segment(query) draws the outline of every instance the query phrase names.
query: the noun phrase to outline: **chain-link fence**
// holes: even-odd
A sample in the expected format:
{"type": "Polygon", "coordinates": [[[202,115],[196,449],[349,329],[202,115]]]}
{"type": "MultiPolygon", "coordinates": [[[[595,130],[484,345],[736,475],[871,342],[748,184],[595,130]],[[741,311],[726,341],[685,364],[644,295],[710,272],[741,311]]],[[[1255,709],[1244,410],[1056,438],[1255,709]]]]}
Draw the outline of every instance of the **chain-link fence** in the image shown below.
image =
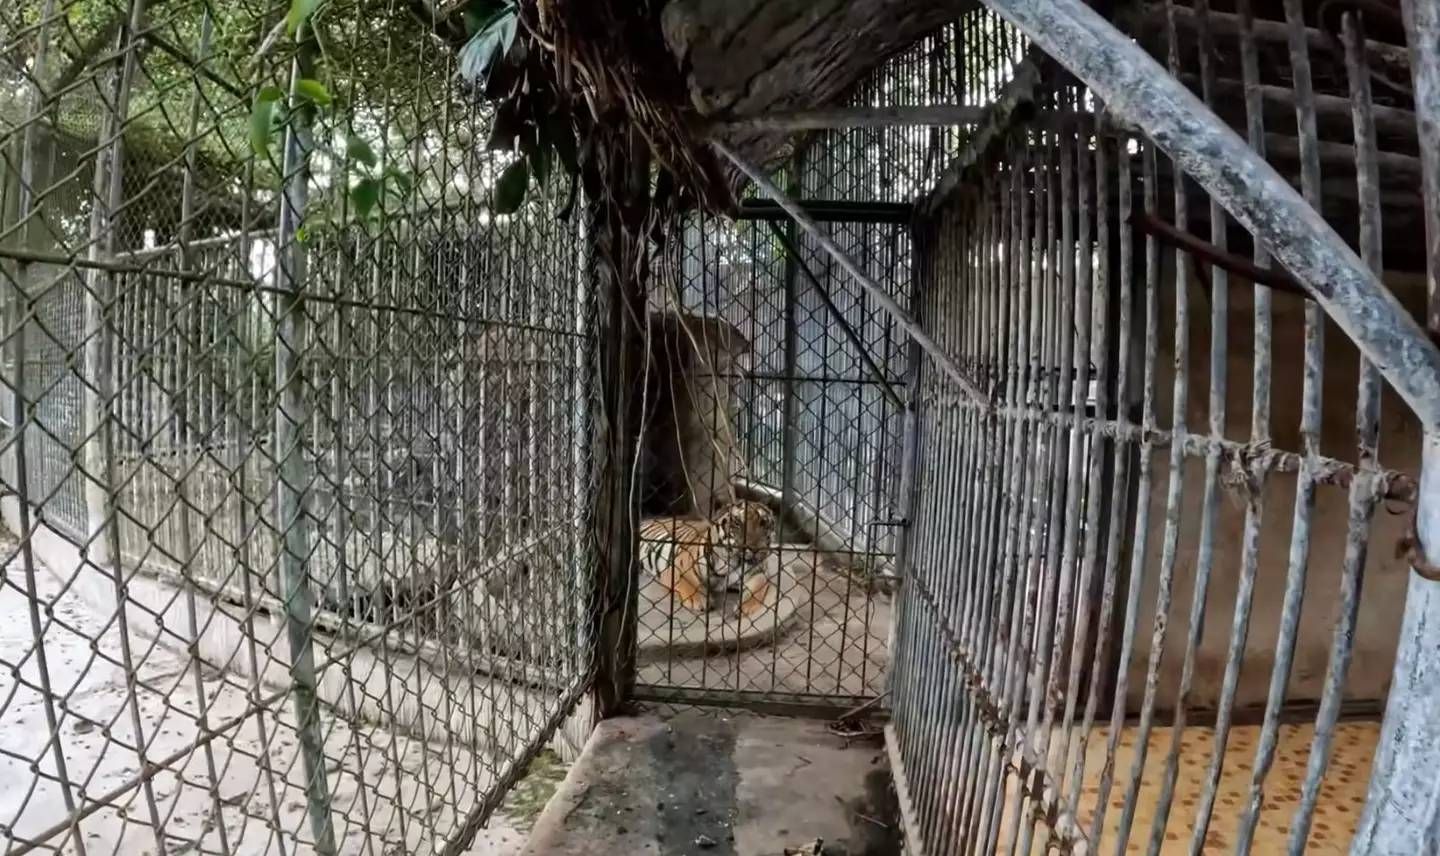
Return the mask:
{"type": "MultiPolygon", "coordinates": [[[[776,551],[752,571],[749,586],[732,572],[726,594],[702,602],[653,577],[642,578],[639,692],[649,699],[761,704],[810,711],[864,704],[882,693],[890,656],[890,618],[898,535],[908,524],[902,503],[903,435],[915,357],[902,329],[820,246],[768,200],[751,198],[736,221],[696,216],[671,236],[664,271],[652,288],[652,304],[673,306],[689,318],[722,322],[726,354],[701,377],[682,377],[679,384],[716,387],[690,426],[727,459],[722,467],[690,466],[692,481],[733,482],[727,501],[764,503],[776,512],[776,551]]],[[[936,183],[961,146],[959,128],[890,125],[822,131],[800,137],[779,180],[823,222],[827,235],[903,307],[912,304],[912,205],[936,183]]],[[[989,15],[972,12],[881,65],[847,100],[853,108],[886,109],[982,102],[1002,85],[1002,73],[1024,48],[1020,39],[989,15]]],[[[674,528],[661,526],[641,541],[688,546],[674,528]]],[[[668,413],[650,414],[647,430],[674,431],[668,413]]],[[[653,408],[673,406],[663,397],[653,408]]]]}
{"type": "Polygon", "coordinates": [[[590,683],[593,576],[591,421],[596,367],[595,304],[580,225],[558,217],[565,188],[537,185],[516,215],[492,214],[490,191],[510,155],[484,152],[490,112],[456,80],[453,56],[397,1],[327,3],[298,49],[269,4],[141,0],[23,0],[0,11],[0,284],[3,288],[3,587],[0,591],[0,830],[7,852],[459,853],[590,683]],[[271,85],[288,119],[276,129],[253,120],[271,85]]]}

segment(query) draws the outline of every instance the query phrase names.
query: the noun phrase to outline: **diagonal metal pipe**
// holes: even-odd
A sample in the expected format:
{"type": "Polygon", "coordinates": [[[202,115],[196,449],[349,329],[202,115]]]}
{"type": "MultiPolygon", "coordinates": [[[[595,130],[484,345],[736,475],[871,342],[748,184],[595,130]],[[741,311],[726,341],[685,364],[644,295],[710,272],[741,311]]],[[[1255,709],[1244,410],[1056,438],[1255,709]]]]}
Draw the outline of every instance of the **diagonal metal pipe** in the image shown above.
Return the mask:
{"type": "Polygon", "coordinates": [[[1114,115],[1142,130],[1283,264],[1377,367],[1419,418],[1427,432],[1440,431],[1440,353],[1417,322],[1312,206],[1231,128],[1139,46],[1081,0],[985,0],[988,4],[1087,85],[1114,115]]]}

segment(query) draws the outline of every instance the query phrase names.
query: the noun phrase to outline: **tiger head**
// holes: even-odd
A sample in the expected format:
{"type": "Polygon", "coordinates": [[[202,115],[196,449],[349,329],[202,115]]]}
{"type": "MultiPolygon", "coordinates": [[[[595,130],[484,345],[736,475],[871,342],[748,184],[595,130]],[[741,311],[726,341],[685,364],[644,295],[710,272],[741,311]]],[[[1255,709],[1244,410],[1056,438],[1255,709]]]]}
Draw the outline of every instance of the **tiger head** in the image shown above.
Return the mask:
{"type": "Polygon", "coordinates": [[[725,507],[714,519],[714,524],[719,534],[719,545],[732,549],[734,557],[742,567],[753,567],[761,563],[769,556],[776,527],[775,515],[767,505],[759,501],[740,500],[725,507]]]}

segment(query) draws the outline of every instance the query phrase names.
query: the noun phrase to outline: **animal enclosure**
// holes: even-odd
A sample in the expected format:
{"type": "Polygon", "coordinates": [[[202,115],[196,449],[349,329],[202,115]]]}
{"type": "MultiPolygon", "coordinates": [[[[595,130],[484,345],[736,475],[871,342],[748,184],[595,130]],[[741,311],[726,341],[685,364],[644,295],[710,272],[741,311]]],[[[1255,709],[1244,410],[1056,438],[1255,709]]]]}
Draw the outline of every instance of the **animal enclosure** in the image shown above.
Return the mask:
{"type": "Polygon", "coordinates": [[[1434,648],[1436,505],[1440,353],[1415,318],[1440,330],[1440,5],[1431,0],[1307,4],[1292,0],[997,0],[957,5],[953,20],[897,52],[826,109],[697,120],[702,151],[752,179],[732,216],[687,208],[636,239],[635,273],[615,271],[605,205],[503,134],[506,117],[461,72],[462,58],[401,0],[330,0],[312,55],[260,4],[148,0],[24,0],[0,10],[0,595],[0,831],[7,853],[463,853],[527,766],[561,731],[588,732],[587,699],[746,708],[836,719],[881,716],[909,848],[921,853],[1418,852],[1440,750],[1434,648]],[[766,169],[735,153],[774,138],[766,169]]]}
{"type": "MultiPolygon", "coordinates": [[[[1395,659],[1399,611],[1410,574],[1392,546],[1404,539],[1420,456],[1418,418],[1384,390],[1378,371],[1247,230],[1118,111],[1037,45],[982,102],[984,112],[951,177],[921,203],[917,231],[921,325],[939,347],[924,355],[911,406],[918,411],[914,522],[902,549],[903,598],[893,692],[895,762],[904,771],[915,836],[929,852],[1340,852],[1374,834],[1360,819],[1395,659]]],[[[1241,1],[1235,10],[1205,3],[1140,4],[1120,19],[1128,33],[1250,140],[1362,256],[1390,292],[1418,316],[1426,261],[1406,238],[1422,209],[1416,127],[1395,74],[1405,41],[1397,15],[1241,1]]],[[[977,11],[995,33],[1011,26],[977,11]]]]}

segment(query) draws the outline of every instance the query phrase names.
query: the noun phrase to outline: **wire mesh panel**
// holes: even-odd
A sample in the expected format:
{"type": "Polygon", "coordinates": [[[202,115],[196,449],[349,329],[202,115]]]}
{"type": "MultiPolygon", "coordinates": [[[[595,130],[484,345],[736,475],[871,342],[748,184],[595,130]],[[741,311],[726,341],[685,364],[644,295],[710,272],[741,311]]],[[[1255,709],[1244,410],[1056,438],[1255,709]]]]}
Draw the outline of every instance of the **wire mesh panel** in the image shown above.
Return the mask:
{"type": "MultiPolygon", "coordinates": [[[[930,852],[1341,852],[1359,825],[1391,673],[1408,568],[1388,547],[1404,538],[1420,452],[1416,416],[1382,388],[1378,372],[1259,245],[1145,138],[1127,130],[1060,70],[1046,63],[1033,110],[974,161],[958,192],[937,194],[921,231],[920,312],[927,329],[985,393],[968,397],[925,356],[919,380],[914,524],[902,548],[903,588],[892,689],[894,746],[914,835],[930,852]]],[[[1301,4],[1240,4],[1220,12],[1203,3],[1143,5],[1136,34],[1303,188],[1309,200],[1407,305],[1423,302],[1422,259],[1384,241],[1421,208],[1414,118],[1394,80],[1404,30],[1352,14],[1328,16],[1301,4]]]]}
{"type": "Polygon", "coordinates": [[[270,5],[29,0],[0,10],[0,289],[3,293],[4,434],[0,445],[5,581],[0,591],[0,834],[7,852],[139,853],[460,852],[587,689],[592,669],[592,397],[596,383],[596,308],[580,225],[558,218],[564,188],[538,184],[515,215],[490,212],[491,186],[513,155],[480,153],[491,115],[454,77],[453,58],[399,2],[331,2],[294,43],[270,5]],[[323,52],[324,81],[308,77],[323,52]]]}
{"type": "MultiPolygon", "coordinates": [[[[652,519],[641,537],[640,694],[656,699],[847,707],[881,695],[890,658],[890,620],[895,552],[907,524],[901,491],[905,410],[914,359],[893,318],[816,242],[753,198],[738,222],[695,217],[669,238],[665,279],[651,287],[653,311],[685,317],[678,347],[665,338],[668,328],[652,320],[660,381],[647,414],[647,431],[683,435],[688,425],[701,448],[669,463],[699,502],[672,502],[679,489],[641,499],[652,519]],[[763,533],[732,534],[711,525],[757,502],[775,516],[763,533]],[[689,579],[677,565],[693,558],[699,569],[689,579]]],[[[910,206],[936,182],[963,142],[957,128],[865,127],[817,132],[798,141],[780,181],[825,216],[827,235],[902,306],[913,302],[910,206]]],[[[1023,49],[1023,40],[991,14],[975,9],[884,63],[846,99],[855,109],[903,108],[993,99],[1008,65],[1023,49]]]]}
{"type": "MultiPolygon", "coordinates": [[[[674,253],[680,310],[688,316],[718,318],[739,334],[741,353],[702,381],[716,386],[727,406],[710,410],[705,436],[734,434],[726,444],[732,458],[722,471],[735,487],[734,505],[722,505],[709,516],[722,524],[728,510],[751,502],[765,507],[764,532],[739,536],[747,550],[734,573],[721,568],[735,551],[727,541],[708,550],[713,573],[729,580],[715,585],[718,597],[703,603],[678,586],[646,581],[641,610],[642,693],[689,690],[761,700],[843,704],[878,694],[887,661],[888,577],[894,553],[901,411],[908,353],[889,321],[855,285],[834,277],[824,255],[801,247],[775,223],[695,219],[683,231],[674,253]]],[[[866,261],[902,301],[907,298],[908,230],[896,224],[836,224],[836,232],[873,251],[866,261]]],[[[642,532],[642,553],[667,561],[666,545],[686,541],[674,526],[656,525],[642,532]]]]}

